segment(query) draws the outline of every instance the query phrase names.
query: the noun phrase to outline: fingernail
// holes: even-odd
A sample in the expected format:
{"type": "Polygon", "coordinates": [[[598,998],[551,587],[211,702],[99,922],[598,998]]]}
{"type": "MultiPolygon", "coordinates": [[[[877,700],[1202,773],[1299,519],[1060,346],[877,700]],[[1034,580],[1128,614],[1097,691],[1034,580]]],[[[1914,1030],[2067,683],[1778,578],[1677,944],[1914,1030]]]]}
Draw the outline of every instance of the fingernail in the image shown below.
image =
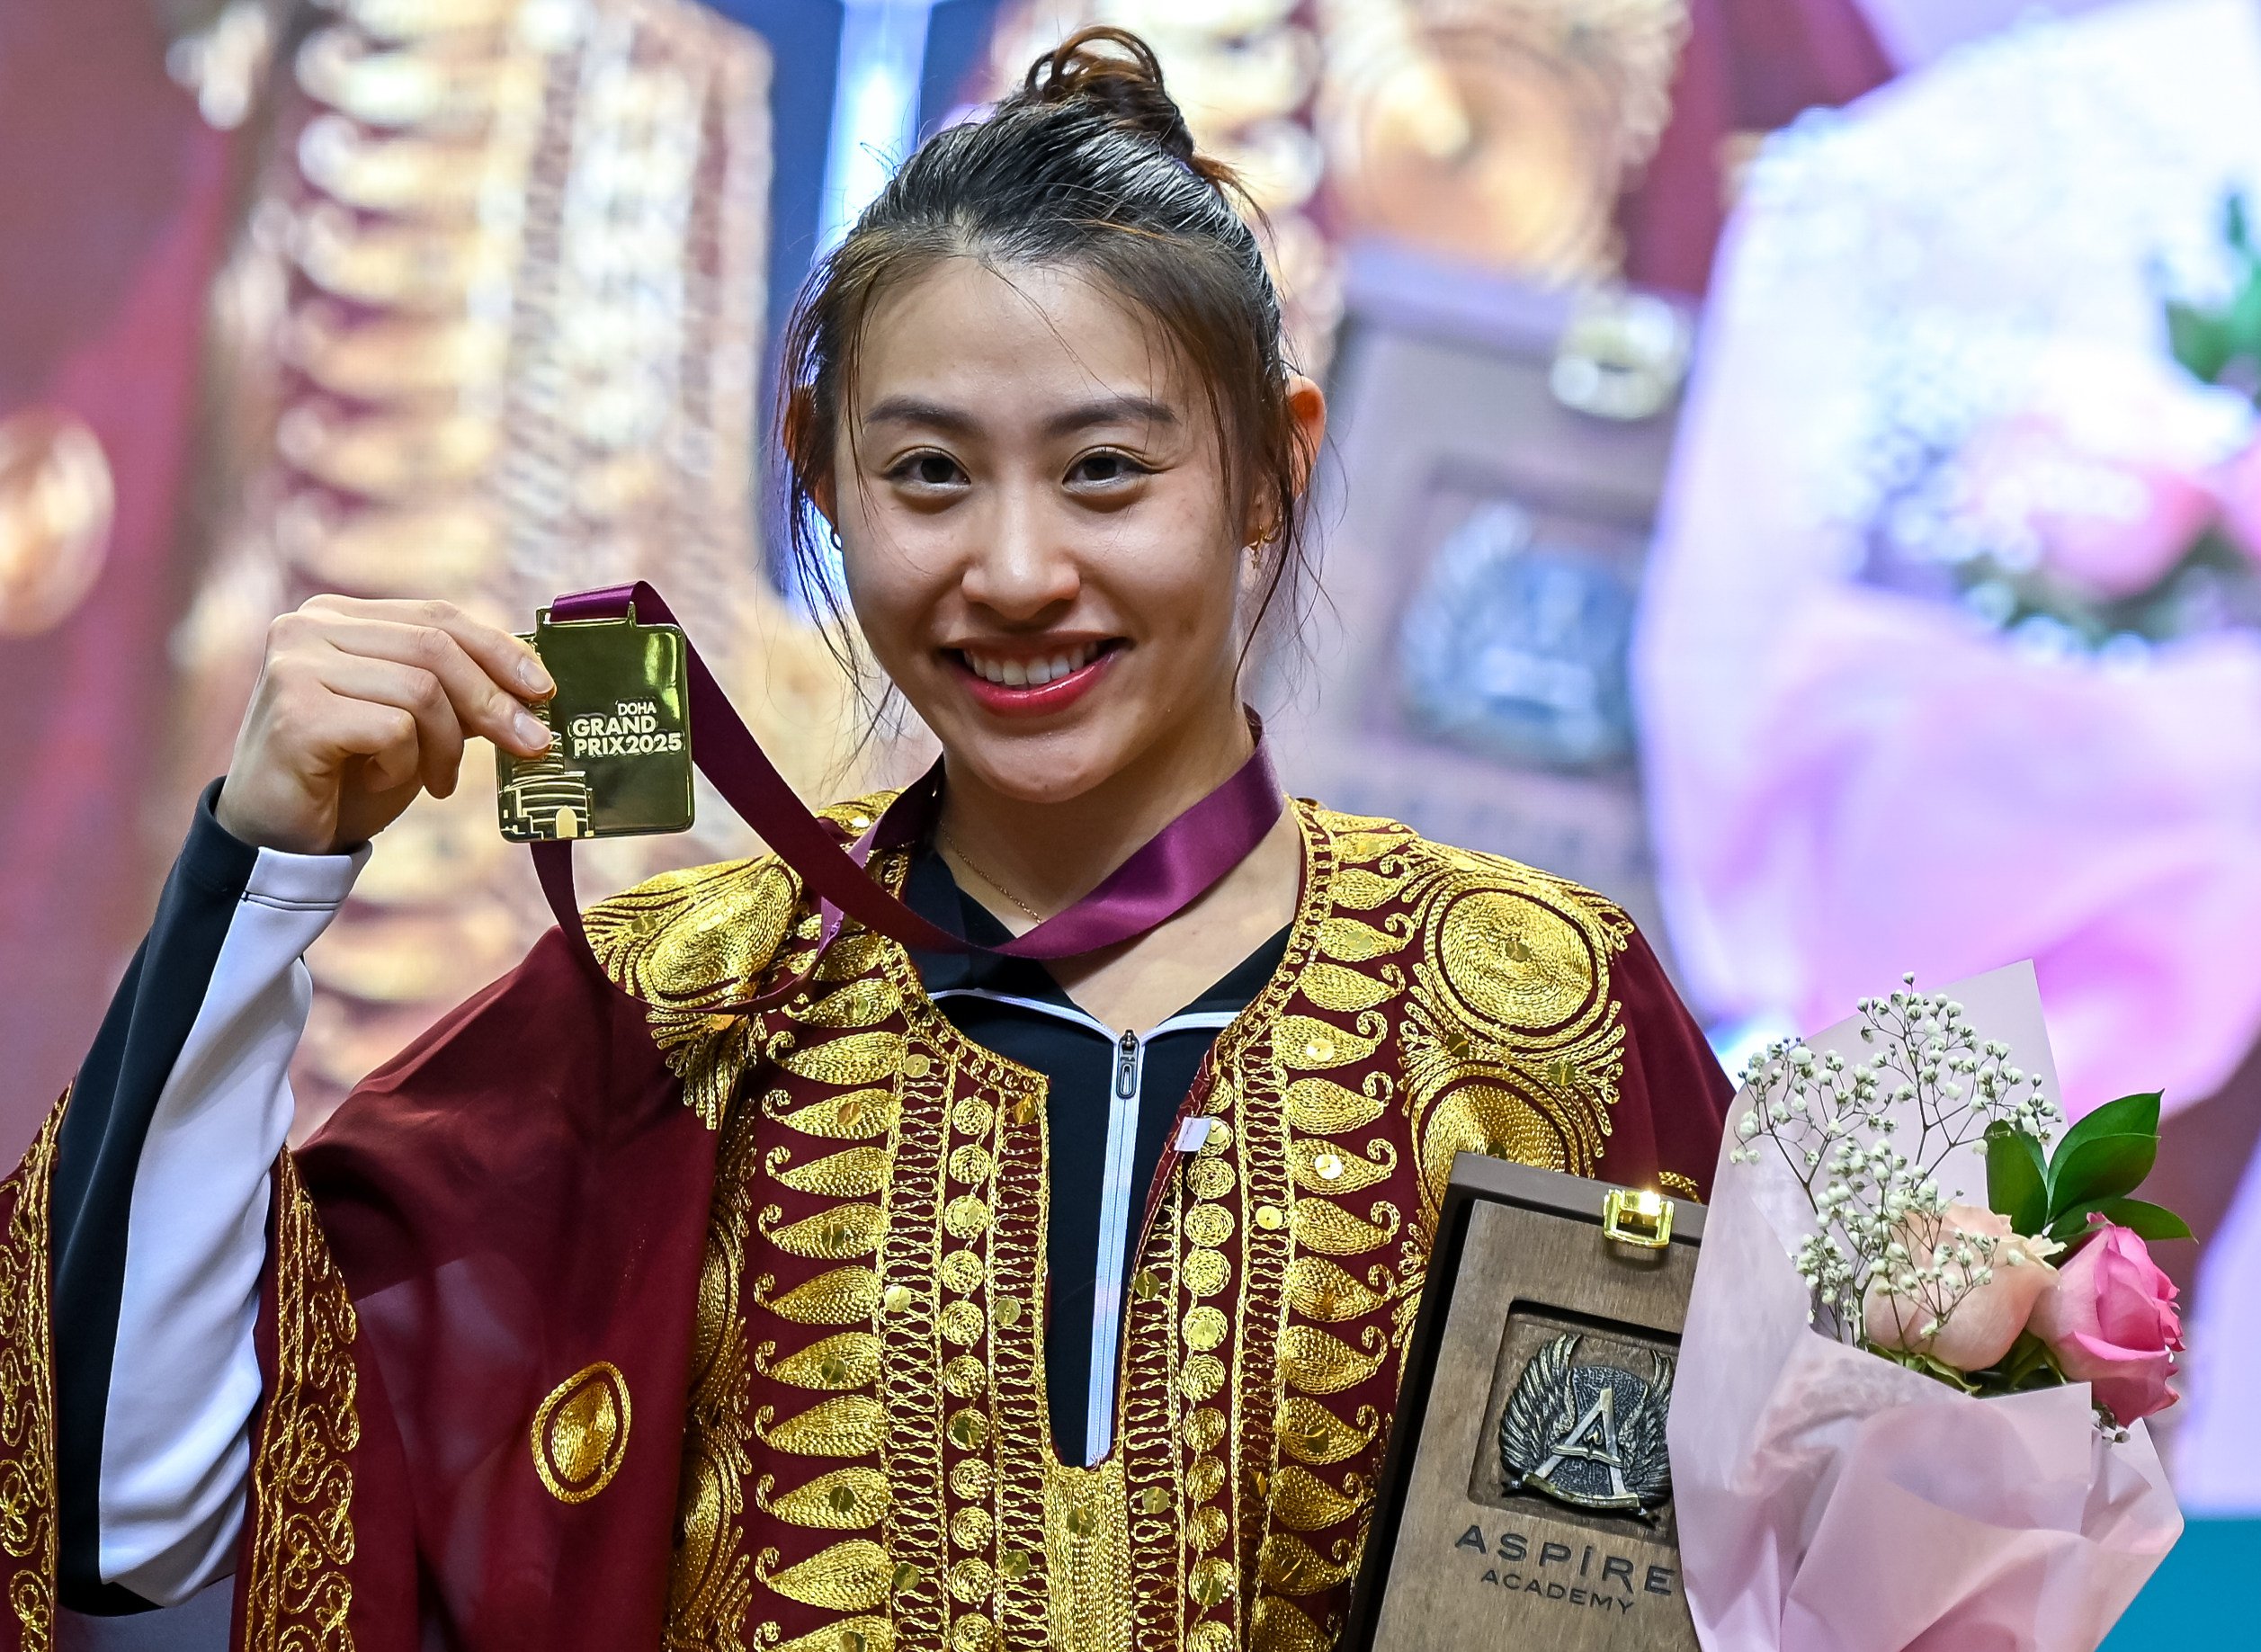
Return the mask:
{"type": "Polygon", "coordinates": [[[555,685],[549,674],[537,659],[530,656],[521,656],[517,670],[518,680],[528,692],[540,695],[552,692],[555,685]]]}
{"type": "Polygon", "coordinates": [[[546,750],[551,742],[551,731],[531,714],[522,710],[514,715],[513,723],[514,732],[521,744],[536,752],[546,750]]]}

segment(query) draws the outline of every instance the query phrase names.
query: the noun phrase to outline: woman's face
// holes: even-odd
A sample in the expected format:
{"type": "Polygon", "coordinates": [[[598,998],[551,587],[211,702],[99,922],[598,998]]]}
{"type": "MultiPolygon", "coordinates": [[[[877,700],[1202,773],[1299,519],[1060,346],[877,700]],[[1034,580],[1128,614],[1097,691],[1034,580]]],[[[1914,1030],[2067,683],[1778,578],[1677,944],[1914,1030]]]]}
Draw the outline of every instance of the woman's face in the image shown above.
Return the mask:
{"type": "Polygon", "coordinates": [[[1186,741],[1235,746],[1239,735],[1236,678],[1253,529],[1229,503],[1209,399],[1157,333],[1100,281],[1070,269],[991,269],[972,258],[952,258],[885,294],[867,319],[852,394],[836,436],[832,513],[853,606],[875,657],[943,742],[956,776],[1024,802],[1062,802],[1152,758],[1187,757],[1186,741]]]}

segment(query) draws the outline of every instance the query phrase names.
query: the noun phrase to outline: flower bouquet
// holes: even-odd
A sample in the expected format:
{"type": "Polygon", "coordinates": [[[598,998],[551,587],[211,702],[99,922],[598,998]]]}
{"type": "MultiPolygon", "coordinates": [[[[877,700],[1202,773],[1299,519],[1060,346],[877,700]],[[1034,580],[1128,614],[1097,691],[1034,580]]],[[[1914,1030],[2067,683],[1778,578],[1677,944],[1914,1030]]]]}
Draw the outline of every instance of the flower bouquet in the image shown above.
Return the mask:
{"type": "Polygon", "coordinates": [[[2181,1531],[2180,1517],[2141,1419],[2175,1402],[2168,1380],[2182,1343],[2173,1286],[2150,1261],[2145,1241],[2188,1236],[2174,1215],[2134,1197],[2156,1155],[2158,1097],[2128,1096],[2063,1130],[2031,965],[2015,966],[1935,994],[1897,990],[1824,1034],[1754,1058],[1731,1116],[1687,1320],[1669,1434],[1690,1607],[1709,1652],[2092,1652],[2181,1531]]]}

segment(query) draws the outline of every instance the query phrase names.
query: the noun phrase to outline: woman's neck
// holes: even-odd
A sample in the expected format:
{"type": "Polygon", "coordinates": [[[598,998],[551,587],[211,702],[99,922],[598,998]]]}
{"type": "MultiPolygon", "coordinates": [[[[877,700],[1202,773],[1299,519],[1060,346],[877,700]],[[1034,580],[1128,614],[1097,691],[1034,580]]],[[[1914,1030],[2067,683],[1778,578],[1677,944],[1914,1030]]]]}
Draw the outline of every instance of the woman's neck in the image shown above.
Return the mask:
{"type": "Polygon", "coordinates": [[[949,773],[939,830],[943,847],[986,882],[995,880],[995,893],[1046,916],[1063,909],[1088,892],[1181,813],[1229,779],[1253,751],[1253,735],[1237,702],[1163,738],[1102,782],[1069,799],[1037,804],[995,790],[962,770],[949,773]]]}

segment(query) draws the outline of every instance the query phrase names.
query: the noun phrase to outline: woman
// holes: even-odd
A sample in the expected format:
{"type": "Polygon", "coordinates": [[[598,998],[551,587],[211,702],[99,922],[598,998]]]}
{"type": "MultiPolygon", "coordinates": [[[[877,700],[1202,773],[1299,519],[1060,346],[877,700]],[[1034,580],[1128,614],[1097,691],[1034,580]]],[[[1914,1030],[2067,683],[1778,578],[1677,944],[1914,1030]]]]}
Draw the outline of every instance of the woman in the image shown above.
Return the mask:
{"type": "MultiPolygon", "coordinates": [[[[561,932],[373,1077],[295,1157],[284,1070],[307,1010],[300,953],[344,897],[365,842],[423,790],[449,791],[467,737],[538,755],[542,666],[514,639],[436,605],[322,599],[280,621],[228,774],[202,808],[155,926],[73,1091],[9,1186],[0,1454],[13,1630],[36,1645],[56,1598],[95,1611],[177,1600],[233,1570],[242,1644],[567,1648],[1323,1647],[1339,1624],[1450,1160],[1469,1148],[1690,1192],[1713,1156],[1726,1085],[1640,937],[1608,903],[1537,872],[1277,796],[1238,695],[1251,631],[1300,557],[1303,487],[1325,421],[1320,390],[1282,362],[1277,300],[1223,170],[1198,156],[1144,46],[1101,30],[1040,59],[1022,93],[918,150],[812,282],[791,332],[784,431],[798,518],[829,522],[862,637],[944,747],[947,781],[929,829],[870,867],[915,913],[991,946],[1067,910],[1198,801],[1232,788],[1264,803],[1223,874],[1157,923],[1051,968],[996,952],[915,952],[853,923],[830,940],[794,873],[771,857],[668,875],[592,909],[584,942],[561,932]]],[[[844,842],[868,832],[885,799],[827,812],[844,842]]]]}

